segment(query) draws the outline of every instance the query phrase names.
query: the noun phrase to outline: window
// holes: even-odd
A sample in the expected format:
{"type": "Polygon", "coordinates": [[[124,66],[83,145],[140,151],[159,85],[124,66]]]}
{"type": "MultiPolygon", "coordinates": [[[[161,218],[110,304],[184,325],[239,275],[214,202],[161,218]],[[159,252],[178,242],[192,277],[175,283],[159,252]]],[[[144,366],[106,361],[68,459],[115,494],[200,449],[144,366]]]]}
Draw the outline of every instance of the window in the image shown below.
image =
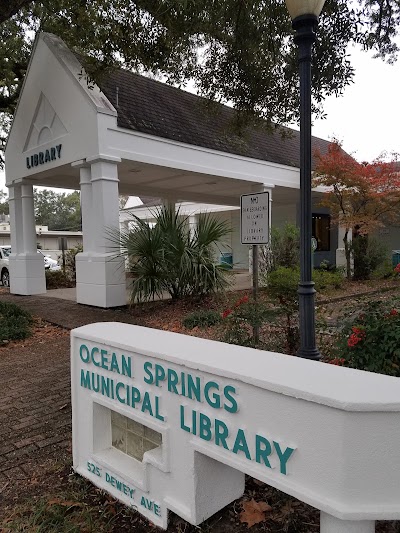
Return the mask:
{"type": "Polygon", "coordinates": [[[330,231],[331,219],[330,215],[324,214],[312,214],[312,236],[316,238],[317,242],[317,247],[316,251],[330,251],[330,231]]]}
{"type": "Polygon", "coordinates": [[[162,435],[156,431],[138,422],[124,416],[116,412],[111,411],[112,446],[133,458],[142,461],[144,453],[148,451],[159,447],[162,443],[162,435]]]}

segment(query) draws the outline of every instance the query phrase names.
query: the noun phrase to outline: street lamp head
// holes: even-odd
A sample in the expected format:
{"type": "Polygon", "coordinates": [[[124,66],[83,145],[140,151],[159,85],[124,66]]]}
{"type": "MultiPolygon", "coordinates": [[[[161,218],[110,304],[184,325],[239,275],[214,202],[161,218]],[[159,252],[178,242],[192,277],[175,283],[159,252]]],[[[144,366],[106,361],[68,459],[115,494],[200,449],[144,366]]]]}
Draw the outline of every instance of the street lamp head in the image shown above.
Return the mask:
{"type": "Polygon", "coordinates": [[[309,16],[318,18],[324,6],[325,0],[286,0],[286,5],[292,20],[294,20],[299,17],[309,16]]]}

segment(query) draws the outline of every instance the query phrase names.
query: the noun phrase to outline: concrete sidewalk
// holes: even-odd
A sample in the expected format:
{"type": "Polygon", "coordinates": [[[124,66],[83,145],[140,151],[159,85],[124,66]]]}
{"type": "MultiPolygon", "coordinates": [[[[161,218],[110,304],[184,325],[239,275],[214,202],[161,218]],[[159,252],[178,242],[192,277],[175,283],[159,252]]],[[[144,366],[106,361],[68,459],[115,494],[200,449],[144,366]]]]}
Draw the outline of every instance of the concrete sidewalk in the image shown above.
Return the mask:
{"type": "MultiPolygon", "coordinates": [[[[233,284],[229,290],[243,290],[250,289],[252,285],[252,279],[250,274],[246,271],[235,271],[231,273],[234,277],[233,284]]],[[[76,288],[62,288],[60,289],[56,289],[48,290],[43,296],[50,298],[56,298],[69,301],[76,302],[76,288]]],[[[127,305],[130,301],[130,291],[131,279],[127,278],[127,292],[126,297],[127,305]]],[[[161,299],[169,299],[169,295],[165,294],[161,299]]],[[[157,300],[160,298],[154,298],[157,300]]]]}

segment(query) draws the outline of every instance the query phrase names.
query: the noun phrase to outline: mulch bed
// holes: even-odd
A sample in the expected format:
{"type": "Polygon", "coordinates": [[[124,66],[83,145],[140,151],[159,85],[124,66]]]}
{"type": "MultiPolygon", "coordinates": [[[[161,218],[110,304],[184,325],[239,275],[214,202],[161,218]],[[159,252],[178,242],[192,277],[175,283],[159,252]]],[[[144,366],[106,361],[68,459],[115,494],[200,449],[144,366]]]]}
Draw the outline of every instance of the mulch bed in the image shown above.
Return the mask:
{"type": "MultiPolygon", "coordinates": [[[[94,516],[104,515],[104,531],[126,533],[133,531],[137,533],[147,533],[158,530],[138,514],[130,512],[123,506],[81,478],[71,473],[71,446],[57,449],[47,449],[33,457],[26,469],[29,475],[26,479],[15,482],[10,493],[9,484],[0,477],[0,531],[7,533],[12,520],[24,513],[28,516],[36,502],[45,501],[48,506],[63,505],[70,496],[71,490],[79,489],[81,496],[80,502],[86,509],[93,510],[94,516]],[[25,502],[29,502],[28,510],[23,511],[25,502]]],[[[254,515],[261,521],[251,526],[251,531],[258,533],[265,532],[310,533],[319,531],[319,512],[311,507],[250,477],[246,480],[246,490],[243,497],[225,508],[198,527],[193,526],[171,513],[169,531],[176,533],[193,533],[201,531],[212,533],[237,533],[248,531],[254,515]]],[[[199,309],[212,308],[221,312],[229,304],[250,291],[240,291],[217,299],[211,298],[200,301],[166,302],[157,302],[136,306],[129,311],[132,321],[140,325],[208,338],[217,338],[220,333],[217,327],[188,330],[182,326],[182,320],[187,314],[199,309]]],[[[69,336],[68,330],[52,325],[40,319],[35,319],[32,338],[21,341],[13,341],[0,348],[0,375],[2,360],[10,361],[10,357],[21,357],[34,349],[37,355],[51,352],[56,340],[63,341],[64,359],[69,357],[67,345],[63,339],[69,336]]],[[[356,302],[361,293],[379,291],[383,297],[399,293],[399,282],[370,283],[351,284],[338,294],[325,296],[326,303],[319,306],[330,316],[337,308],[336,298],[348,296],[350,302],[356,302]]],[[[378,522],[376,531],[380,533],[400,533],[400,522],[378,522]]],[[[80,513],[80,506],[72,506],[67,513],[80,513]]],[[[57,528],[45,530],[59,533],[57,528]]],[[[19,531],[33,531],[37,529],[20,529],[19,531]]],[[[0,294],[8,290],[0,288],[0,294]]],[[[44,398],[48,391],[43,390],[44,398]]]]}

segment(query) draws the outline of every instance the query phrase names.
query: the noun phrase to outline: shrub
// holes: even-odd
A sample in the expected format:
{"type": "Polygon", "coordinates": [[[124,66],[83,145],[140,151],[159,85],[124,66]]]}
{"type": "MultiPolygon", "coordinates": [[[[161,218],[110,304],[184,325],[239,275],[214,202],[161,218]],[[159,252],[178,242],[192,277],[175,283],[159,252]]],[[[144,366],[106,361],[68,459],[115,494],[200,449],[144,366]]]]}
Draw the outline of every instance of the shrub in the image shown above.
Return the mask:
{"type": "Polygon", "coordinates": [[[61,270],[56,271],[50,270],[46,270],[45,274],[46,276],[46,287],[48,290],[62,288],[69,288],[75,286],[75,281],[66,273],[61,270]]]}
{"type": "Polygon", "coordinates": [[[315,269],[313,272],[313,280],[315,284],[315,288],[318,292],[321,291],[333,289],[338,289],[342,286],[344,278],[342,272],[334,270],[321,270],[315,269]]]}
{"type": "MultiPolygon", "coordinates": [[[[268,275],[267,288],[268,294],[272,301],[281,308],[285,318],[283,327],[286,340],[286,350],[291,353],[295,353],[299,345],[298,309],[299,305],[298,288],[300,277],[300,272],[299,268],[290,268],[280,267],[268,275]]],[[[339,288],[343,282],[343,277],[340,272],[319,270],[313,270],[313,278],[315,285],[315,290],[320,291],[335,288],[339,288]]]]}
{"type": "MultiPolygon", "coordinates": [[[[299,268],[283,268],[281,267],[268,275],[268,291],[271,297],[278,301],[280,305],[290,310],[298,308],[298,297],[297,293],[300,276],[300,272],[299,268]]],[[[325,290],[338,289],[343,285],[343,275],[341,271],[331,271],[314,269],[312,274],[316,292],[321,292],[325,290]]]]}
{"type": "Polygon", "coordinates": [[[14,304],[6,302],[0,302],[0,341],[15,340],[24,339],[31,335],[31,326],[33,322],[32,315],[18,306],[14,304]]]}
{"type": "Polygon", "coordinates": [[[366,303],[365,307],[349,311],[342,321],[340,331],[339,339],[335,353],[335,359],[350,367],[363,370],[400,377],[400,300],[398,298],[385,301],[374,301],[366,303]]]}
{"type": "Polygon", "coordinates": [[[197,228],[191,233],[187,217],[182,216],[171,207],[164,207],[154,214],[156,222],[154,227],[132,214],[135,229],[120,232],[120,236],[111,233],[110,237],[128,260],[133,277],[131,301],[149,300],[166,292],[174,299],[190,296],[200,296],[225,289],[229,284],[229,272],[217,265],[215,252],[219,242],[230,232],[229,226],[209,214],[199,215],[197,228]]]}
{"type": "MultiPolygon", "coordinates": [[[[77,242],[76,246],[65,251],[65,273],[68,278],[74,282],[75,282],[76,278],[76,267],[75,258],[77,254],[83,252],[83,245],[77,242]]],[[[58,259],[59,264],[63,265],[62,254],[58,259]]],[[[73,284],[68,286],[74,286],[73,284]]]]}
{"type": "Polygon", "coordinates": [[[285,317],[285,330],[287,349],[291,354],[297,350],[299,343],[298,308],[298,286],[300,275],[298,268],[291,268],[281,267],[270,273],[268,277],[268,294],[275,304],[279,305],[285,317]]]}
{"type": "Polygon", "coordinates": [[[185,317],[182,322],[184,327],[188,329],[192,329],[195,327],[208,327],[213,326],[221,322],[221,314],[213,310],[200,310],[192,313],[185,317]]]}
{"type": "Polygon", "coordinates": [[[271,245],[269,251],[268,249],[266,260],[268,264],[267,271],[273,271],[280,267],[293,268],[299,265],[300,249],[300,230],[294,224],[287,223],[281,228],[271,227],[271,245]]]}
{"type": "Polygon", "coordinates": [[[366,235],[359,235],[354,238],[351,245],[354,261],[354,280],[366,280],[371,278],[374,272],[381,270],[383,272],[382,277],[387,269],[387,265],[390,264],[390,255],[386,245],[375,238],[366,235]]]}
{"type": "Polygon", "coordinates": [[[278,311],[272,309],[263,303],[259,302],[249,301],[248,295],[245,295],[228,308],[223,311],[221,315],[223,320],[224,330],[223,341],[232,344],[251,347],[261,347],[256,342],[253,335],[253,327],[260,327],[267,321],[273,320],[278,311]]]}

